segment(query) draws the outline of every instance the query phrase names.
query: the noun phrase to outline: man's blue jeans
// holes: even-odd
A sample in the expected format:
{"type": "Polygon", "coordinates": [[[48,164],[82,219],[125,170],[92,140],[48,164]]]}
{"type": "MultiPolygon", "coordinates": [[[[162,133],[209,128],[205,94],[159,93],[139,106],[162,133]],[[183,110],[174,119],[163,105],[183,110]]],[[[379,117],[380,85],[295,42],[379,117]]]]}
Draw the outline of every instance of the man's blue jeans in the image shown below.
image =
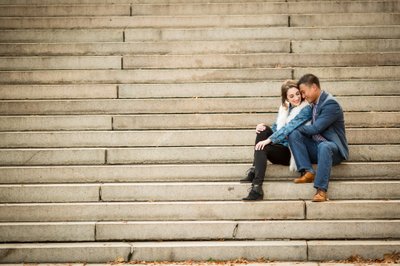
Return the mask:
{"type": "Polygon", "coordinates": [[[327,191],[328,189],[329,180],[332,166],[340,163],[343,159],[336,144],[331,141],[316,142],[309,136],[305,135],[298,130],[294,130],[289,136],[289,144],[297,166],[298,171],[306,171],[316,173],[312,167],[312,163],[317,163],[317,170],[314,182],[314,186],[317,190],[319,188],[327,191]]]}

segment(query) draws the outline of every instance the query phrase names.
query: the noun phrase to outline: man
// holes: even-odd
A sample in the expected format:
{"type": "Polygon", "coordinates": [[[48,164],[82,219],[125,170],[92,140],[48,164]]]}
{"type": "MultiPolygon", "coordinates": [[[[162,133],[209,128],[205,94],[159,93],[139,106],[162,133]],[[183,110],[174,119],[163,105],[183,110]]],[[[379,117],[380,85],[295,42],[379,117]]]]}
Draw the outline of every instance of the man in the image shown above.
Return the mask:
{"type": "Polygon", "coordinates": [[[349,152],[345,132],[344,118],[342,108],[333,96],[325,91],[321,90],[319,80],[314,74],[306,74],[297,82],[301,93],[312,106],[312,121],[311,125],[305,125],[301,126],[292,132],[289,136],[289,145],[294,156],[298,171],[301,173],[301,177],[294,179],[295,183],[310,183],[314,181],[314,186],[317,190],[313,200],[315,202],[322,202],[327,200],[327,192],[332,166],[348,159],[349,152]],[[312,163],[317,163],[317,173],[313,170],[312,163]]]}

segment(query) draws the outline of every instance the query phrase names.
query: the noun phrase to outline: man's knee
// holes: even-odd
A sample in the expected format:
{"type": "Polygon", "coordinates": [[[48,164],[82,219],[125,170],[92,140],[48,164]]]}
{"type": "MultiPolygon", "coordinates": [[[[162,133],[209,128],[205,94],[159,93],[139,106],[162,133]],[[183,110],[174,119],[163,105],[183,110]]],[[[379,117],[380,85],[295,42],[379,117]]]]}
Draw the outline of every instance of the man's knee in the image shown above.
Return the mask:
{"type": "Polygon", "coordinates": [[[299,140],[297,139],[302,138],[303,134],[299,131],[297,129],[293,131],[292,130],[291,135],[290,133],[288,137],[289,141],[299,140]]]}
{"type": "Polygon", "coordinates": [[[333,155],[333,153],[335,150],[335,144],[332,145],[332,143],[324,141],[324,142],[319,143],[318,148],[318,153],[321,154],[326,154],[333,155]]]}

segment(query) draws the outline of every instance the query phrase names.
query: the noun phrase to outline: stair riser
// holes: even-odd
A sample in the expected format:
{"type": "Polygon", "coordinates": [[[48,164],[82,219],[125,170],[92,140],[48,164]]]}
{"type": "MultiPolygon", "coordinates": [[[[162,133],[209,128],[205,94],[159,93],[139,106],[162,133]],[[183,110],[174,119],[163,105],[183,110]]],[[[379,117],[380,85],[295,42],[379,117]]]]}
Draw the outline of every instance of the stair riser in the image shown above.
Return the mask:
{"type": "MultiPolygon", "coordinates": [[[[290,41],[196,41],[192,42],[178,41],[176,42],[144,42],[122,43],[84,43],[44,44],[0,44],[0,54],[5,55],[31,56],[36,55],[103,55],[158,54],[202,54],[213,53],[211,54],[226,53],[232,54],[241,53],[276,53],[274,52],[286,53],[290,52],[290,41]]],[[[389,51],[396,51],[397,44],[392,42],[392,45],[386,46],[389,51]]]]}
{"type": "Polygon", "coordinates": [[[106,164],[106,149],[63,149],[61,150],[1,150],[0,157],[0,164],[3,165],[81,165],[79,164],[86,165],[106,164]]]}
{"type": "Polygon", "coordinates": [[[243,220],[274,219],[304,219],[304,202],[299,201],[285,202],[263,202],[249,203],[245,204],[241,202],[214,202],[176,203],[155,204],[151,203],[109,203],[65,204],[33,204],[29,205],[15,204],[0,205],[0,221],[8,222],[11,221],[38,221],[42,222],[47,221],[112,221],[119,220],[125,221],[129,220],[133,221],[194,220],[223,220],[238,219],[243,220]]]}
{"type": "Polygon", "coordinates": [[[66,242],[96,241],[95,232],[96,232],[95,223],[85,222],[87,223],[44,223],[40,224],[30,223],[0,223],[0,241],[3,242],[66,242]]]}
{"type": "Polygon", "coordinates": [[[126,223],[114,222],[106,223],[102,222],[97,223],[0,223],[0,241],[9,242],[46,242],[111,241],[156,241],[161,240],[165,241],[172,240],[220,240],[273,239],[285,239],[289,235],[294,239],[353,239],[396,238],[400,236],[396,229],[399,225],[399,221],[383,221],[376,220],[372,221],[309,221],[305,222],[299,221],[231,222],[154,222],[150,223],[142,222],[130,222],[126,223]]]}
{"type": "Polygon", "coordinates": [[[358,66],[397,65],[400,60],[400,53],[391,53],[359,54],[268,54],[244,55],[211,55],[165,56],[125,56],[123,59],[123,69],[150,68],[154,68],[158,69],[167,68],[246,68],[281,67],[312,67],[327,66],[331,67],[340,66],[347,67],[358,66]]]}
{"type": "MultiPolygon", "coordinates": [[[[0,107],[0,115],[31,115],[36,114],[40,115],[63,114],[152,114],[178,113],[182,114],[189,113],[242,113],[247,112],[251,113],[264,112],[277,112],[281,103],[281,99],[277,97],[237,98],[201,98],[179,99],[141,99],[83,100],[73,100],[33,101],[4,101],[0,107]]],[[[336,98],[345,112],[363,111],[367,112],[376,111],[398,111],[400,108],[400,96],[361,96],[357,97],[351,96],[338,96],[336,98]]]]}
{"type": "MultiPolygon", "coordinates": [[[[177,84],[136,84],[106,85],[98,84],[92,85],[88,84],[64,85],[2,85],[0,88],[0,99],[58,99],[95,98],[99,99],[104,98],[160,98],[217,97],[255,97],[278,96],[282,81],[265,81],[267,82],[235,83],[199,83],[177,84]]],[[[378,95],[400,95],[397,80],[379,81],[368,80],[352,81],[337,81],[321,80],[322,88],[336,96],[348,96],[355,95],[359,96],[378,95]]]]}
{"type": "Polygon", "coordinates": [[[108,5],[96,5],[88,6],[82,5],[78,6],[70,5],[61,6],[51,5],[29,5],[25,6],[21,5],[14,6],[0,5],[0,17],[32,17],[37,16],[41,17],[56,16],[130,16],[130,5],[112,4],[108,5]]]}
{"type": "MultiPolygon", "coordinates": [[[[93,28],[97,29],[124,28],[186,28],[209,27],[239,27],[288,26],[288,15],[284,15],[270,14],[272,15],[232,16],[221,15],[217,16],[182,16],[178,17],[172,16],[163,16],[117,17],[112,17],[112,20],[108,17],[91,17],[87,18],[81,17],[73,17],[73,21],[69,18],[27,18],[23,19],[17,18],[0,18],[0,29],[46,29],[50,28],[55,29],[88,29],[93,28]]],[[[395,24],[396,17],[394,16],[391,20],[387,20],[390,24],[395,24]]],[[[354,25],[359,25],[357,23],[353,22],[354,25]]]]}
{"type": "MultiPolygon", "coordinates": [[[[81,115],[73,116],[52,116],[32,117],[24,116],[20,117],[14,116],[4,117],[0,117],[0,131],[37,131],[90,130],[138,130],[147,129],[151,130],[164,129],[221,129],[225,128],[234,129],[253,128],[261,121],[269,125],[273,124],[276,120],[276,114],[267,113],[247,115],[249,114],[206,114],[152,115],[106,116],[85,116],[81,115]]],[[[400,113],[396,112],[373,112],[369,113],[359,112],[347,112],[345,116],[346,127],[350,128],[365,127],[398,127],[398,122],[400,119],[400,113]],[[368,120],[364,119],[368,115],[368,120]]]]}
{"type": "MultiPolygon", "coordinates": [[[[280,36],[276,39],[305,40],[316,39],[348,40],[357,39],[380,39],[387,38],[392,39],[399,38],[400,34],[397,34],[398,30],[398,26],[377,26],[365,27],[350,26],[346,27],[323,27],[319,28],[283,27],[253,28],[209,29],[128,29],[125,31],[126,41],[151,41],[194,40],[245,40],[254,39],[259,40],[266,39],[270,40],[275,38],[272,36],[280,36]]],[[[1,40],[5,39],[8,42],[13,39],[1,38],[1,40]]]]}
{"type": "MultiPolygon", "coordinates": [[[[254,130],[197,130],[193,131],[148,131],[144,132],[138,131],[124,132],[120,131],[108,132],[88,132],[82,131],[77,134],[74,132],[58,132],[48,133],[32,132],[28,133],[20,132],[0,132],[1,139],[0,148],[6,148],[27,147],[31,148],[38,147],[70,147],[146,147],[150,146],[165,147],[178,146],[182,147],[187,146],[227,146],[234,145],[245,146],[254,145],[254,130]]],[[[374,129],[370,129],[347,129],[346,134],[349,144],[399,144],[399,140],[400,128],[374,129]]]]}
{"type": "Polygon", "coordinates": [[[330,242],[314,241],[308,241],[308,260],[339,260],[356,256],[359,256],[365,259],[374,259],[378,258],[382,259],[387,255],[393,254],[393,252],[400,249],[399,242],[395,241],[396,242],[386,241],[388,242],[368,241],[367,242],[359,241],[350,242],[344,241],[334,241],[330,242]]]}
{"type": "MultiPolygon", "coordinates": [[[[205,54],[216,54],[220,53],[231,54],[274,53],[290,53],[290,41],[259,41],[255,40],[251,41],[241,40],[243,41],[192,41],[189,46],[187,41],[159,42],[106,43],[70,43],[58,44],[54,43],[42,44],[38,43],[32,44],[10,44],[4,43],[0,44],[0,54],[10,56],[16,55],[23,56],[29,56],[40,55],[44,56],[61,55],[72,55],[76,56],[93,55],[99,56],[110,55],[173,54],[188,55],[205,54]]],[[[321,53],[340,53],[363,52],[393,52],[400,51],[400,40],[394,39],[388,39],[374,40],[371,39],[367,40],[322,40],[300,41],[292,41],[292,53],[313,53],[318,50],[321,53]]]]}
{"type": "MultiPolygon", "coordinates": [[[[110,166],[69,166],[47,167],[1,167],[0,170],[1,183],[5,184],[26,183],[64,183],[107,182],[183,182],[189,181],[194,182],[204,181],[207,182],[228,181],[232,181],[236,182],[241,179],[246,171],[250,166],[250,164],[209,164],[201,165],[152,165],[110,166]]],[[[346,163],[333,167],[332,171],[331,180],[397,180],[400,167],[398,163],[373,163],[346,163]]],[[[268,166],[267,176],[268,180],[291,181],[298,175],[289,171],[287,166],[273,165],[268,166]]]]}
{"type": "MultiPolygon", "coordinates": [[[[44,185],[0,185],[0,203],[17,203],[62,202],[66,203],[71,202],[93,202],[102,201],[106,202],[141,201],[194,201],[198,200],[203,201],[240,200],[248,194],[249,184],[240,184],[236,182],[234,183],[187,183],[179,184],[175,183],[149,184],[116,184],[118,183],[100,185],[94,184],[74,184],[68,185],[64,184],[44,185]]],[[[398,193],[400,186],[399,181],[371,182],[345,182],[331,181],[329,189],[329,197],[331,200],[390,199],[400,199],[398,193]]],[[[264,194],[264,200],[310,200],[316,192],[311,183],[303,185],[295,184],[291,181],[287,182],[269,182],[265,181],[263,185],[264,194]],[[284,195],[282,191],[286,192],[284,195]]]]}
{"type": "Polygon", "coordinates": [[[367,27],[359,26],[337,27],[321,27],[317,28],[301,27],[276,27],[254,28],[196,29],[128,29],[124,31],[115,29],[111,30],[99,29],[83,30],[1,30],[0,39],[0,43],[13,43],[17,42],[24,43],[75,42],[124,42],[145,41],[158,41],[197,40],[201,41],[210,40],[247,40],[280,40],[284,39],[297,40],[323,39],[330,40],[389,39],[395,39],[400,37],[398,26],[392,26],[373,26],[367,27]],[[272,36],[279,36],[279,38],[274,37],[272,36]]]}

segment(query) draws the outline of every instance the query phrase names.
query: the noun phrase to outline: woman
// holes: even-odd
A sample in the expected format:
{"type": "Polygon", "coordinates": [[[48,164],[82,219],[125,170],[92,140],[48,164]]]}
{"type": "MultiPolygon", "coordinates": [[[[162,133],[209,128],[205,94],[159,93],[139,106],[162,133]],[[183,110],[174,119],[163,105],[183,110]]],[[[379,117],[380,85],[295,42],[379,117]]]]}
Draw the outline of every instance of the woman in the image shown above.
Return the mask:
{"type": "Polygon", "coordinates": [[[242,200],[263,200],[263,195],[262,184],[264,179],[267,163],[267,159],[274,164],[290,165],[292,171],[296,170],[295,164],[288,146],[287,136],[296,128],[312,118],[312,110],[308,103],[303,99],[297,86],[297,82],[293,80],[286,80],[281,87],[281,95],[282,103],[279,108],[277,121],[271,128],[262,123],[256,126],[256,136],[253,166],[247,172],[247,176],[240,182],[252,182],[252,187],[248,196],[242,200]]]}

